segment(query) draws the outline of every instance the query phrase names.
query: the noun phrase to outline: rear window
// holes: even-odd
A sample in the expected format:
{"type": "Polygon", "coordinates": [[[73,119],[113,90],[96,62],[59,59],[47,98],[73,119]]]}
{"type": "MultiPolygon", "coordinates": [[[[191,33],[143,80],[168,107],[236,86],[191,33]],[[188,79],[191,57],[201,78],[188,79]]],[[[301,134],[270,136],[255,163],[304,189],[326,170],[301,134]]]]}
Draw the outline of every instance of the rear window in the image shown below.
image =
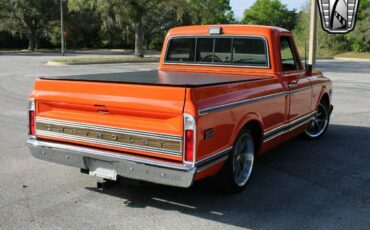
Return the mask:
{"type": "Polygon", "coordinates": [[[265,39],[257,37],[194,37],[191,38],[172,38],[169,42],[165,61],[169,63],[207,64],[222,65],[230,65],[258,67],[269,67],[267,45],[265,39]]]}
{"type": "Polygon", "coordinates": [[[166,58],[166,60],[176,62],[190,62],[194,61],[195,55],[195,45],[196,39],[194,38],[177,38],[179,39],[174,39],[170,40],[169,47],[166,58]]]}

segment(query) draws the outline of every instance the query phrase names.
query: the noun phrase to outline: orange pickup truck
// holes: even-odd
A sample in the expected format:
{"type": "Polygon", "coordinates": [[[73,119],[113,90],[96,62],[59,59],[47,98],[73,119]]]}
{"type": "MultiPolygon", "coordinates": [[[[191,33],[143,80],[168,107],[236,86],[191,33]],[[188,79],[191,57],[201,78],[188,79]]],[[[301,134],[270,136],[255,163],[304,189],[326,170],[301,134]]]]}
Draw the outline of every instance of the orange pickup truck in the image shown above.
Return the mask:
{"type": "Polygon", "coordinates": [[[310,139],[320,138],[327,129],[332,109],[331,101],[332,83],[318,71],[304,70],[290,31],[275,27],[240,25],[205,25],[173,28],[169,32],[165,39],[158,70],[151,71],[52,77],[39,77],[29,98],[29,137],[27,144],[34,158],[79,168],[83,172],[110,180],[116,180],[118,176],[156,183],[181,187],[189,187],[197,180],[211,176],[228,191],[234,192],[242,190],[250,179],[256,156],[301,133],[310,139]]]}

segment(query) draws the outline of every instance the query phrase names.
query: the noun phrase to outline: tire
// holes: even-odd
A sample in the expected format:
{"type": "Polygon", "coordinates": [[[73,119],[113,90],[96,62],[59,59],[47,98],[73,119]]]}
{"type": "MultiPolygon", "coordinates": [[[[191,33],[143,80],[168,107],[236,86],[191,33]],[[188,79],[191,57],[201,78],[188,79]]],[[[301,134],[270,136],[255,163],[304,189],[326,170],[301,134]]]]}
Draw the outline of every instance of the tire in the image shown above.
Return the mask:
{"type": "Polygon", "coordinates": [[[330,118],[330,106],[325,103],[321,101],[317,108],[316,113],[312,120],[307,127],[304,132],[305,137],[309,139],[315,140],[320,138],[324,135],[326,131],[329,126],[330,118]]]}
{"type": "Polygon", "coordinates": [[[227,193],[234,193],[241,192],[246,186],[251,176],[254,167],[255,151],[255,144],[254,139],[249,129],[242,131],[239,135],[229,156],[220,172],[215,176],[214,181],[219,188],[223,191],[227,193]]]}

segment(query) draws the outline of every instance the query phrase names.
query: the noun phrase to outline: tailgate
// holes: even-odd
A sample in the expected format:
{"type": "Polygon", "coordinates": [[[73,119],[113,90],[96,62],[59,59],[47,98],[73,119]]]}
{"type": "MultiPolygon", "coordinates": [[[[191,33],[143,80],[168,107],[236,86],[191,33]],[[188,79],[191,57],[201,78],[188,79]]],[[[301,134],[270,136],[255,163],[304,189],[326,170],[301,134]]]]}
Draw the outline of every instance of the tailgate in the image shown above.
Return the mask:
{"type": "Polygon", "coordinates": [[[31,95],[36,101],[36,137],[102,148],[107,148],[130,153],[140,154],[174,160],[182,160],[183,110],[185,95],[185,88],[181,87],[156,86],[148,85],[113,83],[80,81],[46,80],[40,79],[36,81],[34,90],[31,95]]]}

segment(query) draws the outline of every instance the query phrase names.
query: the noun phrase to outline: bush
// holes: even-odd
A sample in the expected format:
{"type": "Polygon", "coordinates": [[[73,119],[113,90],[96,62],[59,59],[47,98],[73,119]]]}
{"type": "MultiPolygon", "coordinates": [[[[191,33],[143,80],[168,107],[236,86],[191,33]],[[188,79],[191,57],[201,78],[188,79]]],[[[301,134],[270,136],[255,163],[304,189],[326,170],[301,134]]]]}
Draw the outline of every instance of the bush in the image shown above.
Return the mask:
{"type": "Polygon", "coordinates": [[[25,37],[21,37],[17,35],[13,35],[13,34],[7,31],[0,31],[0,49],[8,49],[23,48],[27,48],[28,46],[28,41],[25,37]]]}

